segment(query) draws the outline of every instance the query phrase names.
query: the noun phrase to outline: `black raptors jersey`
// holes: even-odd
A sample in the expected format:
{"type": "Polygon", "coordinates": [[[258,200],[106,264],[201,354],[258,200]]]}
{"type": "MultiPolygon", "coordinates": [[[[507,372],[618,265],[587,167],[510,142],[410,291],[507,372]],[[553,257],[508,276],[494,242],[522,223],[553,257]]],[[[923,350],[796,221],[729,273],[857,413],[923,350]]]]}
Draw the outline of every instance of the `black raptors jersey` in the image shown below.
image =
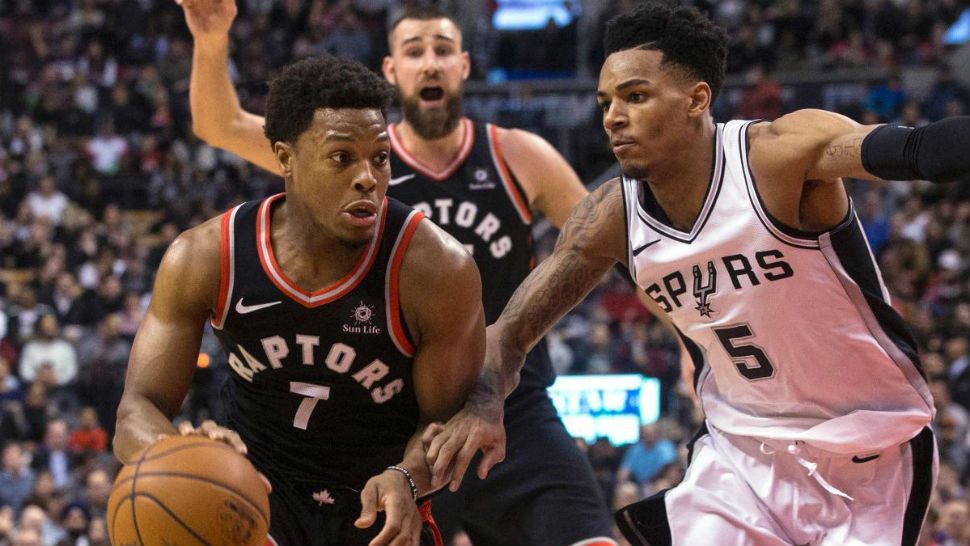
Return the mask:
{"type": "Polygon", "coordinates": [[[228,355],[232,374],[225,388],[228,425],[241,435],[256,466],[271,477],[291,479],[310,478],[335,482],[357,489],[387,466],[401,460],[407,442],[416,429],[419,415],[412,380],[413,348],[398,303],[398,272],[409,242],[423,215],[390,198],[381,207],[377,233],[351,272],[337,282],[312,292],[295,285],[277,265],[270,239],[271,208],[284,202],[285,193],[258,201],[244,203],[223,215],[220,298],[211,324],[228,355]]]}
{"type": "MultiPolygon", "coordinates": [[[[393,151],[391,167],[392,174],[388,194],[420,211],[460,242],[472,253],[481,274],[483,304],[487,323],[491,325],[497,319],[519,284],[528,276],[534,264],[531,230],[532,215],[526,195],[506,164],[499,147],[496,125],[477,123],[463,117],[461,121],[464,138],[458,155],[443,171],[434,172],[411,156],[403,146],[395,124],[388,126],[393,151]]],[[[544,340],[533,351],[522,372],[521,384],[544,388],[553,382],[554,377],[544,340]]]]}

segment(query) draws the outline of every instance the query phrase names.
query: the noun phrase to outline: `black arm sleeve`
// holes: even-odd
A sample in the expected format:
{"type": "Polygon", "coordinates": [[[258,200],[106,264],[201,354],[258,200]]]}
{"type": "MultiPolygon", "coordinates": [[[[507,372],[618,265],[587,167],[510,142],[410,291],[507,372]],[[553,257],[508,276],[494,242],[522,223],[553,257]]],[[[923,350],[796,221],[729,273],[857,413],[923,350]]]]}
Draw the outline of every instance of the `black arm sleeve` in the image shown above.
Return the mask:
{"type": "Polygon", "coordinates": [[[970,179],[970,116],[958,116],[944,119],[916,129],[905,127],[884,125],[872,131],[863,141],[861,149],[861,160],[866,171],[882,179],[893,180],[923,179],[935,182],[947,182],[970,179]]]}

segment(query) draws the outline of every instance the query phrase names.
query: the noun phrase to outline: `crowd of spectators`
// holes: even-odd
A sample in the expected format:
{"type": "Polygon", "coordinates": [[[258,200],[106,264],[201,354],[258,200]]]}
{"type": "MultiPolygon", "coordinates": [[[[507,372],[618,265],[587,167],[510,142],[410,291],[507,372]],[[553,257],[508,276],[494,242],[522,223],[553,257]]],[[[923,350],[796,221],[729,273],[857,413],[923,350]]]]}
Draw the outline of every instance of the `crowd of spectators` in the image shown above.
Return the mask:
{"type": "MultiPolygon", "coordinates": [[[[177,234],[237,202],[282,190],[280,180],[193,138],[187,102],[191,44],[178,7],[168,0],[0,0],[0,287],[0,546],[106,545],[104,507],[117,466],[109,448],[132,337],[145,311],[155,271],[167,246],[177,234]]],[[[958,0],[896,0],[753,1],[693,2],[711,12],[732,33],[731,71],[752,78],[729,112],[744,117],[774,118],[791,108],[770,71],[858,66],[885,68],[889,76],[844,110],[862,121],[918,124],[968,111],[968,92],[948,66],[941,34],[963,8],[958,0]],[[935,67],[936,81],[922,94],[911,93],[895,74],[908,65],[935,67]]],[[[938,410],[935,426],[941,447],[941,472],[925,545],[970,545],[970,507],[965,490],[970,471],[970,188],[904,182],[848,183],[895,305],[915,330],[938,410]]],[[[701,418],[679,373],[680,351],[676,339],[640,306],[629,284],[614,275],[549,335],[555,368],[561,373],[639,373],[661,378],[663,420],[643,427],[641,442],[629,448],[601,440],[585,447],[611,504],[620,506],[678,481],[684,468],[685,440],[701,418]]],[[[261,112],[266,80],[276,68],[299,56],[324,53],[347,54],[375,66],[386,50],[384,27],[403,4],[377,0],[240,0],[240,16],[233,29],[233,72],[245,108],[261,112]]],[[[515,42],[480,23],[466,32],[479,79],[504,63],[543,67],[547,48],[516,50],[515,42]]],[[[600,62],[599,36],[604,20],[632,2],[573,2],[582,14],[575,24],[594,31],[588,43],[576,29],[544,29],[568,44],[587,44],[555,69],[574,73],[600,62]]],[[[219,414],[218,389],[228,372],[213,335],[206,333],[194,384],[181,417],[195,421],[219,414]]],[[[540,256],[551,249],[553,232],[536,239],[540,256]]]]}

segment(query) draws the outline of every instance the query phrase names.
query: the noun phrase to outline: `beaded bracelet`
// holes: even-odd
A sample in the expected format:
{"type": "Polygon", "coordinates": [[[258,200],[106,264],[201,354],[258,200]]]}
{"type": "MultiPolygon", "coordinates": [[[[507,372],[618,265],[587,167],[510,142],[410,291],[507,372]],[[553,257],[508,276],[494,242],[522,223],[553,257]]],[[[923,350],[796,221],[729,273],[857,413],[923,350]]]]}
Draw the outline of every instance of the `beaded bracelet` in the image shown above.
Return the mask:
{"type": "Polygon", "coordinates": [[[406,469],[402,467],[394,465],[386,467],[387,470],[394,470],[399,472],[403,474],[407,481],[411,491],[412,496],[412,500],[416,501],[418,497],[418,490],[416,485],[410,472],[406,469]]]}

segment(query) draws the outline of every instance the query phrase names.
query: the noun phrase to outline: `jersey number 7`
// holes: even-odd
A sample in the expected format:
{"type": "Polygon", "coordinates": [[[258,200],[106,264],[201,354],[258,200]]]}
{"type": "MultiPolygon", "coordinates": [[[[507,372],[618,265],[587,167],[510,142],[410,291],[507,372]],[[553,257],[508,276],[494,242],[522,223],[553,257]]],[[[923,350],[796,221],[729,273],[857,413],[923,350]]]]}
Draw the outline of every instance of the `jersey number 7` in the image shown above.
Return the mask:
{"type": "Polygon", "coordinates": [[[306,431],[311,414],[320,400],[328,400],[330,392],[330,387],[300,382],[290,382],[290,392],[306,397],[299,406],[294,417],[293,426],[306,431]]]}

